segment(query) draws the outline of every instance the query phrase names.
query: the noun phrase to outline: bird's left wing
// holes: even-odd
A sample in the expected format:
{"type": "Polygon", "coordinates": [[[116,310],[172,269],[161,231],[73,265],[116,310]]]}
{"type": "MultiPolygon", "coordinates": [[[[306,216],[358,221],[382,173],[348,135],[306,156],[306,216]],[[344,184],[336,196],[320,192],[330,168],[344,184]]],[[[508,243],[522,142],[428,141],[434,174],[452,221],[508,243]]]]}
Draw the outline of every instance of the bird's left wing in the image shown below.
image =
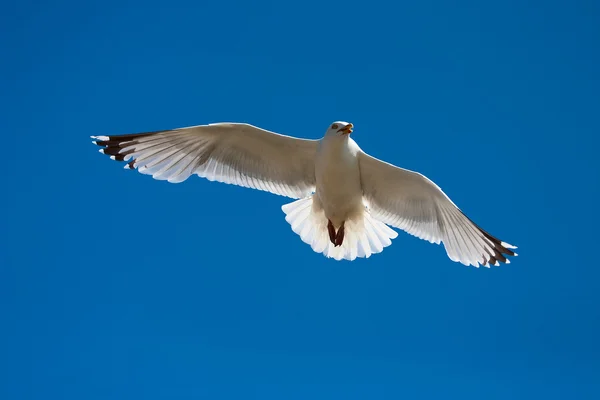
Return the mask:
{"type": "Polygon", "coordinates": [[[510,263],[506,256],[517,255],[512,250],[516,247],[497,239],[479,227],[464,214],[436,184],[421,174],[395,166],[375,158],[361,151],[359,155],[360,172],[364,198],[372,215],[383,222],[405,231],[420,238],[436,244],[443,242],[447,253],[450,259],[466,265],[480,266],[499,265],[499,262],[510,263]]]}
{"type": "Polygon", "coordinates": [[[230,123],[218,123],[161,131],[126,135],[92,136],[96,144],[102,147],[101,152],[108,155],[114,160],[127,162],[125,168],[136,169],[141,173],[151,175],[156,179],[177,183],[182,182],[194,174],[215,181],[257,189],[293,198],[301,198],[310,194],[315,188],[314,162],[318,141],[291,137],[268,131],[248,124],[230,123]]]}

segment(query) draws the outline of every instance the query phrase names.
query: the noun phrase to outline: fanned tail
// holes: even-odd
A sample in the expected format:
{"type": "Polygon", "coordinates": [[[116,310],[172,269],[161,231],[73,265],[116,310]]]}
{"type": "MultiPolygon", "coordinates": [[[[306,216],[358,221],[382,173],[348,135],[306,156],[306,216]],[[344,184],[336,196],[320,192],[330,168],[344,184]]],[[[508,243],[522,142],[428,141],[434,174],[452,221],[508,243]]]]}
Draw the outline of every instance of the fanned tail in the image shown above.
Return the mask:
{"type": "Polygon", "coordinates": [[[397,233],[382,222],[375,219],[366,210],[362,215],[346,221],[344,225],[344,240],[341,246],[336,247],[330,242],[327,226],[328,220],[323,210],[318,210],[313,205],[313,197],[311,196],[283,205],[282,209],[286,215],[286,220],[291,226],[293,231],[316,252],[337,260],[347,259],[351,261],[359,257],[367,258],[374,254],[378,253],[391,244],[391,240],[397,237],[397,233]]]}

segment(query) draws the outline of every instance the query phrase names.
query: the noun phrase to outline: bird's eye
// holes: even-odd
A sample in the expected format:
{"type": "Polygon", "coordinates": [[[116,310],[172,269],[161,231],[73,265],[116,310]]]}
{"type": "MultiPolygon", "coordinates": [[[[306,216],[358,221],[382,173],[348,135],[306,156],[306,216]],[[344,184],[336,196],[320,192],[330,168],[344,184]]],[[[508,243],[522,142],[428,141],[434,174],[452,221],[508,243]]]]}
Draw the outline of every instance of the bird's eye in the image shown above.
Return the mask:
{"type": "Polygon", "coordinates": [[[330,127],[333,129],[338,129],[339,125],[338,124],[334,124],[330,127]]]}

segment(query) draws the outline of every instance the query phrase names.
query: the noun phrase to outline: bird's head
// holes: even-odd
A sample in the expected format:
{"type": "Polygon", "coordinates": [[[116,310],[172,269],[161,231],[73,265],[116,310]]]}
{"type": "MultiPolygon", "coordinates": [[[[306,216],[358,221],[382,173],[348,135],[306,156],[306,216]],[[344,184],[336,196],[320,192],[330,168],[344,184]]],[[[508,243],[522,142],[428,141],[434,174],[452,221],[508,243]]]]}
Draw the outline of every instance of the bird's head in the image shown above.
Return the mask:
{"type": "Polygon", "coordinates": [[[340,136],[344,137],[352,133],[353,129],[353,124],[348,122],[340,121],[336,121],[330,125],[326,133],[326,136],[340,136]]]}

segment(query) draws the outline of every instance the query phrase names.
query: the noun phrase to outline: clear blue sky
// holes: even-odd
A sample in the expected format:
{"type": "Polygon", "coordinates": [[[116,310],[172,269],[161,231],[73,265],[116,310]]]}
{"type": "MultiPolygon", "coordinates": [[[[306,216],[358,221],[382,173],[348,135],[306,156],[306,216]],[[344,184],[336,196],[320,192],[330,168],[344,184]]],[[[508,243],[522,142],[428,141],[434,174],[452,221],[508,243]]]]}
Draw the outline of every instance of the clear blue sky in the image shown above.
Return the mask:
{"type": "Polygon", "coordinates": [[[600,399],[600,267],[597,252],[599,185],[598,146],[600,98],[600,7],[598,1],[421,1],[417,2],[287,1],[156,1],[26,1],[3,3],[0,18],[0,94],[3,184],[0,232],[0,399],[355,399],[466,399],[600,399]],[[291,230],[280,207],[290,199],[196,178],[175,186],[128,170],[98,153],[88,136],[164,129],[222,121],[243,121],[290,135],[318,138],[334,119],[354,122],[354,138],[365,151],[398,165],[420,171],[438,183],[469,216],[493,234],[520,247],[512,264],[489,270],[464,267],[449,260],[443,249],[402,233],[382,254],[351,263],[333,261],[313,252],[291,230]]]}

